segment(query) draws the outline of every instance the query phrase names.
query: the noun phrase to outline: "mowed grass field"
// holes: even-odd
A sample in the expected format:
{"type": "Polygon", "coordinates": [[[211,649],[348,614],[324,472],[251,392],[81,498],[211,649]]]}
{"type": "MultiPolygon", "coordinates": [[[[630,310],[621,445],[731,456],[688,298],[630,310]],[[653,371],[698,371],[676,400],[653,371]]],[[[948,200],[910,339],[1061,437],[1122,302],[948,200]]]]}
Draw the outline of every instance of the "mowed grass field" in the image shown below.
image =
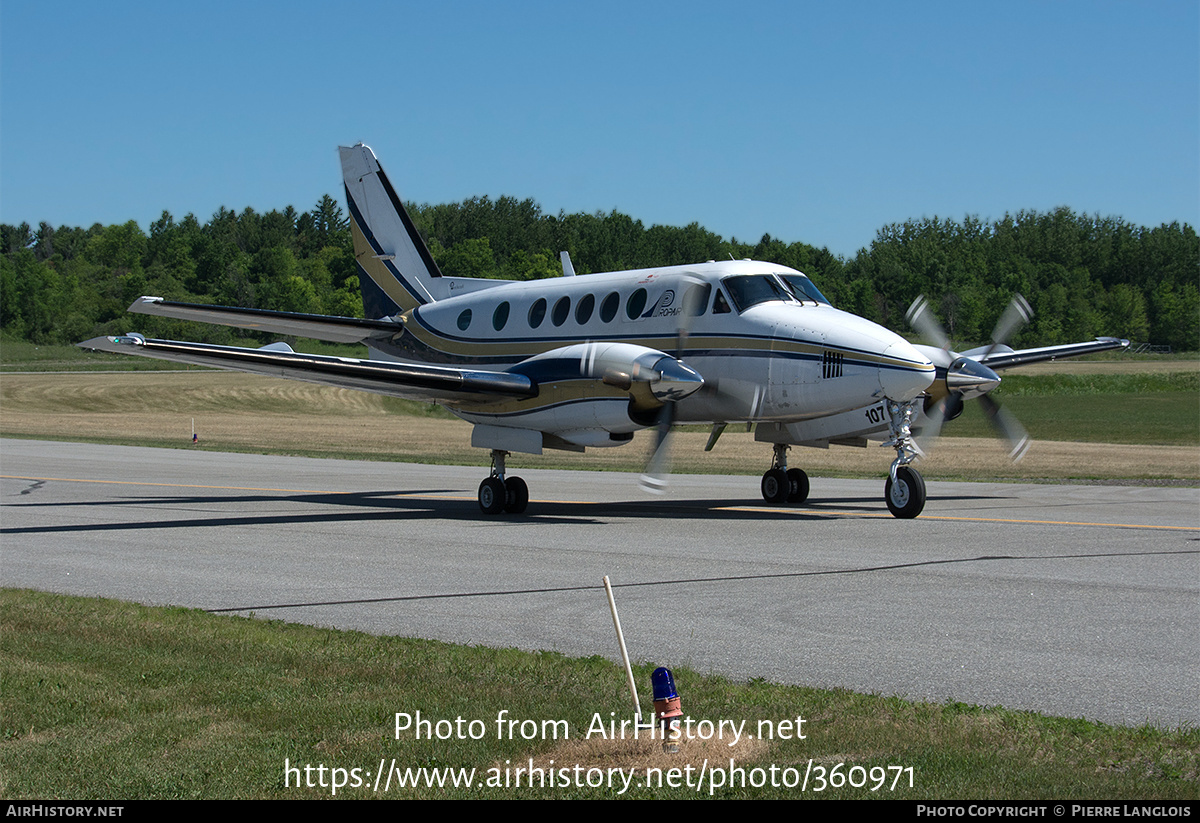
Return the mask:
{"type": "MultiPolygon", "coordinates": [[[[716,798],[1019,800],[1191,800],[1200,798],[1200,732],[1194,729],[1123,728],[991,707],[913,702],[895,698],[753,681],[744,683],[673,667],[684,710],[695,721],[742,723],[753,739],[693,739],[669,756],[657,741],[602,738],[593,721],[628,720],[628,695],[621,667],[600,657],[573,659],[555,653],[469,647],[97,599],[0,589],[0,797],[109,800],[156,798],[716,798]],[[397,732],[395,714],[418,711],[427,720],[478,721],[480,738],[418,739],[412,727],[397,732]],[[496,718],[561,721],[553,731],[497,735],[496,718]],[[530,768],[557,771],[554,784],[514,785],[513,771],[530,768]],[[632,780],[608,788],[600,780],[617,768],[632,780]],[[380,766],[393,778],[374,782],[380,766]]],[[[646,706],[651,665],[637,665],[634,672],[646,706]]]]}
{"type": "MultiPolygon", "coordinates": [[[[73,368],[82,361],[89,371],[47,372],[7,371],[0,375],[0,435],[165,447],[300,454],[327,457],[486,466],[488,454],[469,445],[471,426],[437,407],[300,382],[218,371],[98,371],[95,353],[87,361],[53,359],[48,362],[73,368]],[[194,424],[200,442],[190,443],[194,424]]],[[[1023,461],[1011,463],[1003,443],[993,436],[977,404],[968,402],[963,417],[948,423],[919,469],[929,478],[956,479],[1071,480],[1200,482],[1200,359],[1065,361],[1009,371],[994,396],[1025,425],[1035,442],[1023,461]]],[[[759,474],[768,466],[771,451],[742,426],[730,425],[712,452],[703,452],[708,430],[693,426],[675,432],[672,470],[687,473],[759,474]]],[[[631,445],[612,449],[589,449],[587,454],[548,451],[542,456],[512,455],[510,466],[633,471],[642,469],[652,436],[642,432],[631,445]]],[[[793,449],[788,461],[816,476],[880,476],[895,453],[873,445],[867,448],[793,449]]],[[[139,360],[109,355],[99,365],[139,360]]]]}

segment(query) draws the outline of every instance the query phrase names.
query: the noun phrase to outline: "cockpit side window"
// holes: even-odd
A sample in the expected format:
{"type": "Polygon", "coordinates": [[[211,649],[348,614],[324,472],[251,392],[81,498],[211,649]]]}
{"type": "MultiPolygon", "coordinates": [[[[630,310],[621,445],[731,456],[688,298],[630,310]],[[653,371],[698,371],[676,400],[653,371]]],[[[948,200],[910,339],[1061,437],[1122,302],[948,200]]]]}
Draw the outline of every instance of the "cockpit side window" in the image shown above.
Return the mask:
{"type": "Polygon", "coordinates": [[[696,317],[704,314],[707,310],[712,285],[708,283],[695,284],[686,289],[683,307],[689,316],[696,317]]]}
{"type": "Polygon", "coordinates": [[[731,309],[722,291],[718,288],[713,303],[713,314],[731,313],[731,309]]]}

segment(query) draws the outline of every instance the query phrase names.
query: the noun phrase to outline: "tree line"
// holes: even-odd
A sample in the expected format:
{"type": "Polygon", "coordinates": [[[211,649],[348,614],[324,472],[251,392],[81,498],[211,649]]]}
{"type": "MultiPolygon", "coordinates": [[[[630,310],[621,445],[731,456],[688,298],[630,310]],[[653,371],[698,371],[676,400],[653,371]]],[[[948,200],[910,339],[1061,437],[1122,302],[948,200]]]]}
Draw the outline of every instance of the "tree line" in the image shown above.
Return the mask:
{"type": "MultiPolygon", "coordinates": [[[[969,216],[960,221],[930,217],[882,227],[870,245],[848,260],[806,243],[787,243],[765,234],[756,244],[724,239],[694,223],[684,227],[649,226],[621,212],[548,215],[531,199],[477,197],[451,204],[408,206],[439,267],[446,275],[531,280],[561,275],[558,251],[568,250],[578,273],[749,258],[779,263],[807,273],[837,307],[905,332],[905,309],[920,293],[930,296],[952,339],[962,345],[986,343],[994,323],[1015,292],[1025,295],[1035,309],[1034,321],[1011,342],[1023,346],[1071,342],[1108,334],[1188,351],[1200,348],[1200,244],[1191,225],[1176,223],[1149,228],[1060,208],[1049,212],[1022,211],[988,223],[969,216]]],[[[187,327],[180,321],[127,314],[126,307],[140,295],[151,294],[173,300],[358,317],[363,314],[348,222],[339,203],[327,194],[309,211],[234,212],[223,207],[203,224],[192,213],[177,221],[167,211],[144,232],[135,221],[91,228],[0,225],[0,329],[6,337],[38,343],[73,343],[95,335],[139,331],[156,336],[227,342],[246,333],[219,327],[187,327]]]]}

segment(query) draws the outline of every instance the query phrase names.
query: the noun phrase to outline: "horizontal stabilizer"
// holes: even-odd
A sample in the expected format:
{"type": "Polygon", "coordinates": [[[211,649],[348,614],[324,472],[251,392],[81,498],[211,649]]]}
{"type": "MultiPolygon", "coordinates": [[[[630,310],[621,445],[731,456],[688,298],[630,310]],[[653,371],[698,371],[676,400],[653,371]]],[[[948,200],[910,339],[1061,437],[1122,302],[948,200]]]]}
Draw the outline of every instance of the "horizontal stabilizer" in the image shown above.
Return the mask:
{"type": "Polygon", "coordinates": [[[402,330],[402,324],[391,319],[369,320],[355,318],[193,304],[168,301],[158,297],[143,296],[129,307],[130,312],[246,329],[334,342],[356,343],[375,338],[389,338],[402,330]]]}
{"type": "Polygon", "coordinates": [[[502,372],[476,371],[452,368],[289,352],[267,348],[255,349],[145,338],[139,334],[93,338],[77,345],[81,348],[147,357],[297,380],[429,402],[478,403],[535,397],[538,393],[537,385],[527,376],[502,372]]]}

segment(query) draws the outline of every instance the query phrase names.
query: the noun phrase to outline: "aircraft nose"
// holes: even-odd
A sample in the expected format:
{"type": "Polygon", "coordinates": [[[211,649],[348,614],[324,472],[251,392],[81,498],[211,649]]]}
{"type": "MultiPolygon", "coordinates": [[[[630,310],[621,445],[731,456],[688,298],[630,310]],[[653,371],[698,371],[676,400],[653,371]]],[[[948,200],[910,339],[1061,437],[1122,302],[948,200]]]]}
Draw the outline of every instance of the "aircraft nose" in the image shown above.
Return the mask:
{"type": "Polygon", "coordinates": [[[879,371],[879,380],[884,396],[899,401],[909,400],[919,395],[932,384],[936,374],[932,361],[900,337],[885,349],[879,371]]]}

